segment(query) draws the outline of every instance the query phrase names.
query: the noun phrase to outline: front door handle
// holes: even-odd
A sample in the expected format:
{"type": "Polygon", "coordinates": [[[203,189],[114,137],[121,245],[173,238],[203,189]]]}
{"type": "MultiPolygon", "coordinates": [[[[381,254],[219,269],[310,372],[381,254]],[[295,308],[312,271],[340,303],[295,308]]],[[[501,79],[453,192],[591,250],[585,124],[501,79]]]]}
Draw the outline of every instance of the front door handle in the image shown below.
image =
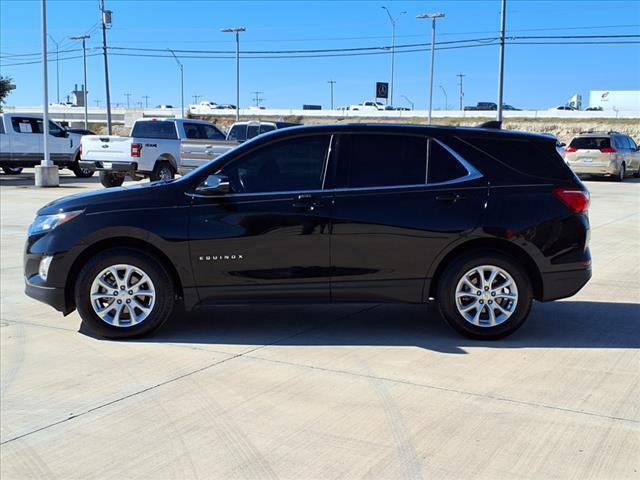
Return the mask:
{"type": "Polygon", "coordinates": [[[461,199],[465,198],[459,194],[453,193],[446,193],[444,194],[438,195],[436,196],[436,200],[449,203],[454,203],[461,199]]]}

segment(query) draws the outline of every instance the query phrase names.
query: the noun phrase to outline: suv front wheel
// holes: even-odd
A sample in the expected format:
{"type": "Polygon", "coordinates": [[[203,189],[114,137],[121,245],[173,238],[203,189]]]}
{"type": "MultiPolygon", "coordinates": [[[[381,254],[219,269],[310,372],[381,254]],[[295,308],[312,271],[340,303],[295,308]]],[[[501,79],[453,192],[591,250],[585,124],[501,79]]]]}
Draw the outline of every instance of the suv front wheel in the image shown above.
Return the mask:
{"type": "Polygon", "coordinates": [[[101,252],[88,261],[79,274],[75,286],[75,299],[77,308],[83,322],[91,332],[103,337],[114,339],[138,338],[149,334],[161,326],[169,317],[173,308],[175,296],[174,284],[165,267],[153,257],[134,248],[115,248],[101,252]]]}
{"type": "Polygon", "coordinates": [[[488,251],[468,254],[453,262],[446,270],[438,283],[437,300],[441,312],[446,321],[455,329],[467,337],[483,340],[490,340],[502,338],[516,331],[526,320],[532,304],[532,288],[529,276],[516,260],[498,252],[488,251]]]}

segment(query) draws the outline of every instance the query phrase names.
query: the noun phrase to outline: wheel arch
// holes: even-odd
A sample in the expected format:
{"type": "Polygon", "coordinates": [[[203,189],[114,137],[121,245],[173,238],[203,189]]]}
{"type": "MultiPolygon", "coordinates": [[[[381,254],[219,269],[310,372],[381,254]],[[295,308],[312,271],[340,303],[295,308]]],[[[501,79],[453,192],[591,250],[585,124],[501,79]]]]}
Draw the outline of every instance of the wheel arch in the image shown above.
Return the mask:
{"type": "Polygon", "coordinates": [[[167,162],[171,165],[176,173],[178,168],[177,161],[173,155],[169,153],[162,153],[156,160],[156,165],[160,162],[167,162]]]}
{"type": "Polygon", "coordinates": [[[144,253],[152,256],[162,263],[171,277],[175,287],[177,296],[184,299],[184,290],[182,280],[178,272],[168,256],[153,244],[141,239],[133,237],[129,237],[113,236],[115,237],[105,238],[90,245],[78,255],[70,267],[65,284],[65,297],[66,309],[69,313],[75,308],[74,287],[78,276],[81,270],[88,260],[99,253],[110,248],[132,248],[140,250],[144,253]]]}
{"type": "Polygon", "coordinates": [[[533,259],[529,253],[521,247],[507,240],[496,238],[483,238],[481,239],[472,239],[456,246],[444,255],[428,277],[430,282],[424,296],[425,300],[429,298],[435,298],[438,287],[438,283],[442,275],[446,269],[456,258],[474,251],[482,251],[493,250],[500,253],[509,255],[517,260],[525,269],[532,283],[533,295],[536,300],[543,299],[543,282],[541,272],[533,259]]]}

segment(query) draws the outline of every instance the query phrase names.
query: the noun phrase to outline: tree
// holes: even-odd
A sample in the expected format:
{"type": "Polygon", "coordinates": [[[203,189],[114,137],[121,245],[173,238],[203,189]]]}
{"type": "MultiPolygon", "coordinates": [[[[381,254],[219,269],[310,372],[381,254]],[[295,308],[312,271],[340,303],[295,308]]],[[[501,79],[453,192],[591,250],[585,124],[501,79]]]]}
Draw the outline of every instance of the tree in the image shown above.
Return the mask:
{"type": "Polygon", "coordinates": [[[10,77],[6,77],[0,76],[0,110],[3,103],[5,103],[5,100],[11,91],[15,89],[15,85],[12,83],[12,79],[10,77]]]}

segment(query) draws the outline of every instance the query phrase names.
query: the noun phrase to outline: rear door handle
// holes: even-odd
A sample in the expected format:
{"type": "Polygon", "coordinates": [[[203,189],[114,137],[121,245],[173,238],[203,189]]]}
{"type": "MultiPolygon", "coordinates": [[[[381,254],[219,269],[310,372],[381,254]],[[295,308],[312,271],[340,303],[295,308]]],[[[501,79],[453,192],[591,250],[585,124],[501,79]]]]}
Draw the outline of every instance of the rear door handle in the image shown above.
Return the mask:
{"type": "Polygon", "coordinates": [[[436,196],[436,200],[449,203],[454,203],[461,199],[465,198],[459,194],[451,193],[446,193],[444,194],[438,195],[436,196]]]}
{"type": "Polygon", "coordinates": [[[318,200],[318,198],[312,195],[308,194],[301,194],[296,196],[294,201],[291,205],[295,208],[304,209],[311,211],[315,210],[316,207],[321,206],[321,204],[318,200]]]}

